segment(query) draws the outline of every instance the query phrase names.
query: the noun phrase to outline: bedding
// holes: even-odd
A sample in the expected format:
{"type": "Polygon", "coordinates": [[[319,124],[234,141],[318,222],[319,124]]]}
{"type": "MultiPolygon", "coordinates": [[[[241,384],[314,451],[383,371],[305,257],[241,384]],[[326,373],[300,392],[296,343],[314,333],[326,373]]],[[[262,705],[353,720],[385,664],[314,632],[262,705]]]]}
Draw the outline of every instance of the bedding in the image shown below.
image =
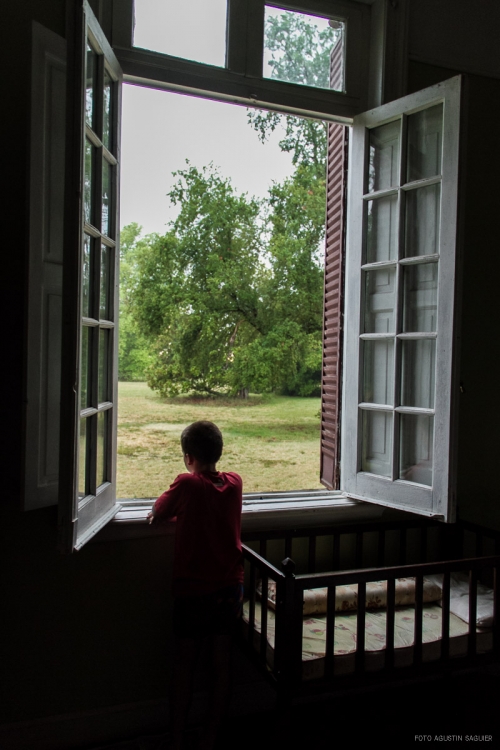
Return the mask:
{"type": "MultiPolygon", "coordinates": [[[[326,614],[313,617],[305,617],[303,621],[302,664],[302,676],[304,680],[318,679],[324,676],[326,643],[326,614]]],[[[334,639],[335,672],[338,676],[355,672],[355,655],[357,644],[357,613],[347,612],[336,617],[334,639]]],[[[386,631],[386,613],[383,609],[365,612],[365,641],[366,667],[368,671],[384,670],[385,665],[386,631]]],[[[415,621],[415,608],[410,606],[396,608],[394,625],[395,667],[403,667],[412,665],[415,621]]],[[[423,662],[436,661],[441,657],[442,609],[438,604],[430,604],[423,609],[422,624],[423,662]]],[[[466,656],[467,651],[468,623],[450,612],[449,630],[450,640],[450,657],[466,656]]],[[[268,608],[267,619],[267,650],[266,659],[272,669],[274,661],[275,629],[275,612],[268,608]]],[[[492,649],[492,635],[489,631],[476,634],[478,653],[484,653],[492,649]]],[[[255,641],[257,645],[261,629],[261,604],[255,603],[255,641]]],[[[249,602],[244,602],[243,619],[247,624],[249,617],[249,602]]]]}
{"type": "MultiPolygon", "coordinates": [[[[325,614],[327,610],[327,588],[304,590],[303,609],[303,615],[320,614],[325,614]]],[[[335,594],[335,612],[357,611],[358,588],[356,584],[348,586],[337,586],[335,594]]],[[[378,609],[387,607],[387,581],[377,581],[366,584],[366,609],[378,609]]],[[[405,606],[415,603],[415,578],[398,578],[395,584],[395,606],[405,606]]],[[[442,584],[437,581],[424,578],[423,585],[423,603],[440,601],[441,597],[442,584]]],[[[276,584],[273,580],[268,583],[268,604],[271,609],[275,609],[276,597],[276,584]]],[[[260,583],[257,588],[258,595],[263,596],[260,583]]]]}

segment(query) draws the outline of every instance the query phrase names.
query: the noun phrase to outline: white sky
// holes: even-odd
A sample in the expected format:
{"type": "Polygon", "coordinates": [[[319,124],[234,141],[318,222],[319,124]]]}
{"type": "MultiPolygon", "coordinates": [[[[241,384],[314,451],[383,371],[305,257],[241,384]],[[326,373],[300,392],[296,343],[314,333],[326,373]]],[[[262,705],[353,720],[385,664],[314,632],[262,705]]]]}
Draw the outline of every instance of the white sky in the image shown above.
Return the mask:
{"type": "MultiPolygon", "coordinates": [[[[247,124],[247,108],[193,97],[124,84],[123,99],[121,189],[121,227],[134,221],[143,226],[143,233],[165,232],[167,222],[175,217],[176,207],[170,207],[167,193],[174,183],[172,172],[186,167],[185,160],[200,168],[212,162],[219,167],[222,175],[230,178],[237,191],[264,198],[273,180],[279,182],[293,173],[290,155],[281,152],[277,144],[282,134],[275,133],[265,145],[261,144],[255,131],[247,124]]],[[[135,45],[222,66],[224,62],[225,18],[226,0],[174,0],[136,0],[135,45]]]]}

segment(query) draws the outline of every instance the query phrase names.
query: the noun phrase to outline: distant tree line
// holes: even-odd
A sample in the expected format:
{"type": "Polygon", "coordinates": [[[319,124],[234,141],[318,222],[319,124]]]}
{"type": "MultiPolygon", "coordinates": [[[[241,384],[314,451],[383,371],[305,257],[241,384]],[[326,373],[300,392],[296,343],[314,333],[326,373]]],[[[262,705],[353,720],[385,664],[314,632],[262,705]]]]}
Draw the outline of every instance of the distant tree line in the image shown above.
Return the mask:
{"type": "MultiPolygon", "coordinates": [[[[326,197],[325,190],[326,126],[321,122],[255,111],[248,113],[249,122],[263,142],[282,121],[285,127],[280,147],[292,154],[294,174],[280,184],[273,185],[264,201],[237,194],[232,185],[212,164],[200,170],[187,163],[186,168],[173,174],[178,179],[168,196],[180,211],[164,235],[152,234],[142,237],[139,225],[130,223],[121,233],[120,380],[144,379],[165,397],[185,393],[246,395],[250,391],[305,396],[319,393],[321,370],[321,346],[323,287],[323,247],[326,197]]],[[[318,85],[328,85],[329,54],[336,34],[333,29],[318,34],[299,14],[285,13],[268,20],[266,42],[273,55],[273,77],[318,85]]]]}

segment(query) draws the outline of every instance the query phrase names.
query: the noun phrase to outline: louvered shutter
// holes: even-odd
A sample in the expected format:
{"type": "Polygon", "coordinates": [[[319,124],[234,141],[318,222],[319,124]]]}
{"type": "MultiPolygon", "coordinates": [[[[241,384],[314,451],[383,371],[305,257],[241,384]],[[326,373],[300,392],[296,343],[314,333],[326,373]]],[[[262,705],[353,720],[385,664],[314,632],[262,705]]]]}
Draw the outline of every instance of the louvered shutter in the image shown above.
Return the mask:
{"type": "MultiPolygon", "coordinates": [[[[341,380],[342,354],[343,280],[345,235],[345,177],[347,166],[347,149],[348,127],[331,123],[328,128],[327,185],[324,304],[321,423],[321,457],[320,480],[329,489],[339,489],[341,380]]],[[[331,54],[330,77],[331,88],[338,90],[342,88],[343,66],[343,45],[341,36],[331,54]]]]}

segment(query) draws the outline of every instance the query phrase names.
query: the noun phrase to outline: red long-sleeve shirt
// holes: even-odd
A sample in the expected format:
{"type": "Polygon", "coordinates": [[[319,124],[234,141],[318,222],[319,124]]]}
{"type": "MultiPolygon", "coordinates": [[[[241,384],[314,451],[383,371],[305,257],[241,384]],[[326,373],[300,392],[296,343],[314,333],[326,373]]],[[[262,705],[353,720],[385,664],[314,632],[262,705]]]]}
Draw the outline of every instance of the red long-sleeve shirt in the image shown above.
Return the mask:
{"type": "Polygon", "coordinates": [[[174,596],[194,596],[210,593],[226,586],[243,582],[243,568],[241,546],[242,481],[240,475],[229,472],[205,472],[178,475],[168,490],[157,499],[154,506],[155,519],[177,519],[174,559],[173,584],[172,588],[174,596]]]}

